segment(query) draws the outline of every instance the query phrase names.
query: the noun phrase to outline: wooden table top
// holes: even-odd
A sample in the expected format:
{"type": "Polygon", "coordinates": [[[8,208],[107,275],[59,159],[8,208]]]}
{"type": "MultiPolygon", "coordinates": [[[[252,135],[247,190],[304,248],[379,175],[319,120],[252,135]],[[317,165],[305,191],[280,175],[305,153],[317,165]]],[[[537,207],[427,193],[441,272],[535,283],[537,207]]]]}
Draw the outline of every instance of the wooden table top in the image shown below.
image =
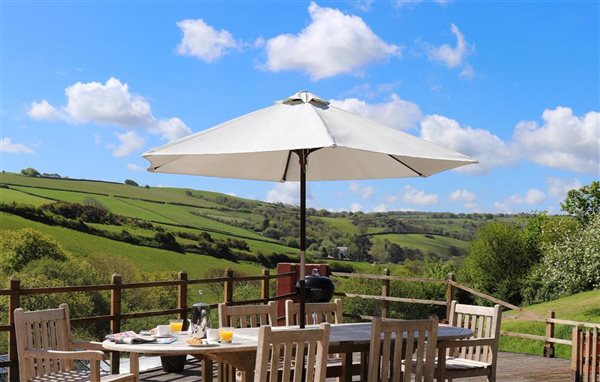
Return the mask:
{"type": "MultiPolygon", "coordinates": [[[[256,351],[258,342],[258,328],[242,328],[234,330],[233,342],[229,344],[217,344],[211,347],[192,347],[184,341],[189,338],[188,333],[175,335],[177,340],[170,344],[147,343],[143,344],[118,344],[107,340],[102,343],[103,347],[108,350],[135,353],[160,354],[174,355],[181,354],[201,354],[256,351]]],[[[370,344],[371,330],[372,326],[370,322],[364,323],[332,324],[330,334],[330,349],[343,344],[366,345],[370,344]]],[[[440,324],[438,328],[438,340],[462,339],[471,337],[473,334],[472,330],[440,324]]],[[[273,327],[273,331],[296,329],[299,327],[287,326],[273,327]]]]}

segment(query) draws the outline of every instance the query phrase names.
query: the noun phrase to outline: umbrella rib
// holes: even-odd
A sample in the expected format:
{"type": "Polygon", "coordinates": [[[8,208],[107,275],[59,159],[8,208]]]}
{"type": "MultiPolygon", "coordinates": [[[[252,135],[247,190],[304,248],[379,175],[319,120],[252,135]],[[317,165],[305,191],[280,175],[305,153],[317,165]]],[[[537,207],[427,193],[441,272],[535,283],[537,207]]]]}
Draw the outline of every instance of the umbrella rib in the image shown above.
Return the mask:
{"type": "Polygon", "coordinates": [[[405,163],[399,159],[392,155],[387,155],[396,161],[401,164],[415,173],[420,177],[424,176],[423,175],[423,174],[417,171],[413,168],[405,163]]]}
{"type": "Polygon", "coordinates": [[[288,154],[284,171],[282,178],[283,181],[285,182],[287,179],[287,174],[290,162],[292,151],[290,151],[292,150],[288,151],[288,154]]]}

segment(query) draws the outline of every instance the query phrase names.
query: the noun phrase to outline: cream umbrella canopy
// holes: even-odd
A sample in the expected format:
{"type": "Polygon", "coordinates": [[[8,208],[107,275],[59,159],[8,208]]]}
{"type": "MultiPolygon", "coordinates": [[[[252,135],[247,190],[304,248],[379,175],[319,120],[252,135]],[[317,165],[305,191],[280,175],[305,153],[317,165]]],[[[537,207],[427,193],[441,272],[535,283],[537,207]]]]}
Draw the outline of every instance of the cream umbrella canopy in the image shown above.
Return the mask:
{"type": "Polygon", "coordinates": [[[315,95],[305,91],[301,91],[273,105],[239,117],[144,153],[143,157],[150,161],[149,171],[158,172],[283,182],[288,181],[300,181],[300,285],[301,317],[304,318],[304,275],[306,236],[305,228],[306,216],[306,180],[350,180],[413,177],[426,177],[438,172],[478,162],[472,158],[336,107],[315,95]]]}

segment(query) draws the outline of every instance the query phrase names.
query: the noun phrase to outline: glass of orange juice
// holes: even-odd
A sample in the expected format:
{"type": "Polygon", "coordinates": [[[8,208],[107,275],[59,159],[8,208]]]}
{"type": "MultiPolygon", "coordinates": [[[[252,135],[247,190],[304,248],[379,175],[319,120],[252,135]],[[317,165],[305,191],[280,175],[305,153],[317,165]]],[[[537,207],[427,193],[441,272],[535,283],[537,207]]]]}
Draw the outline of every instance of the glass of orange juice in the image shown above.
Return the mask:
{"type": "Polygon", "coordinates": [[[179,332],[181,332],[183,327],[183,320],[181,319],[171,319],[173,320],[169,320],[170,329],[172,333],[179,332]]]}
{"type": "Polygon", "coordinates": [[[219,329],[219,336],[221,343],[231,343],[233,338],[233,328],[229,327],[223,327],[219,329]]]}

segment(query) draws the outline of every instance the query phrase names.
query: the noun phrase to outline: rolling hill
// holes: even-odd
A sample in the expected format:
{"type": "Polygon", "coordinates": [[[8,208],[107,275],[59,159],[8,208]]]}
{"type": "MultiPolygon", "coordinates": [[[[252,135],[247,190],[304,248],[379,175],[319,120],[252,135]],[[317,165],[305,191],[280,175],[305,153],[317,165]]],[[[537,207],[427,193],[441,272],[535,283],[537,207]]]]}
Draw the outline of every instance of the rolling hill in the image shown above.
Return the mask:
{"type": "MultiPolygon", "coordinates": [[[[164,248],[157,240],[157,233],[172,235],[181,253],[192,252],[202,254],[202,244],[197,245],[200,235],[211,242],[236,247],[232,259],[251,261],[258,256],[286,256],[293,260],[297,254],[297,207],[273,204],[211,192],[189,189],[134,186],[112,182],[51,177],[33,177],[3,172],[0,176],[0,204],[3,208],[2,229],[15,229],[30,225],[40,227],[49,222],[21,214],[19,219],[8,206],[20,205],[34,208],[60,202],[81,204],[105,209],[119,218],[117,223],[86,221],[81,233],[98,236],[134,246],[139,250],[164,248]]],[[[326,241],[331,245],[346,246],[358,235],[368,235],[374,243],[385,240],[424,255],[432,255],[444,258],[465,253],[469,239],[477,226],[488,220],[489,216],[475,214],[389,213],[356,214],[350,213],[333,213],[323,210],[309,209],[309,238],[312,243],[308,253],[316,257],[324,250],[319,246],[326,241]]],[[[65,246],[84,254],[87,250],[71,243],[65,246]]],[[[53,235],[64,243],[67,237],[52,230],[53,235]]],[[[61,229],[73,230],[75,223],[61,229]]]]}

